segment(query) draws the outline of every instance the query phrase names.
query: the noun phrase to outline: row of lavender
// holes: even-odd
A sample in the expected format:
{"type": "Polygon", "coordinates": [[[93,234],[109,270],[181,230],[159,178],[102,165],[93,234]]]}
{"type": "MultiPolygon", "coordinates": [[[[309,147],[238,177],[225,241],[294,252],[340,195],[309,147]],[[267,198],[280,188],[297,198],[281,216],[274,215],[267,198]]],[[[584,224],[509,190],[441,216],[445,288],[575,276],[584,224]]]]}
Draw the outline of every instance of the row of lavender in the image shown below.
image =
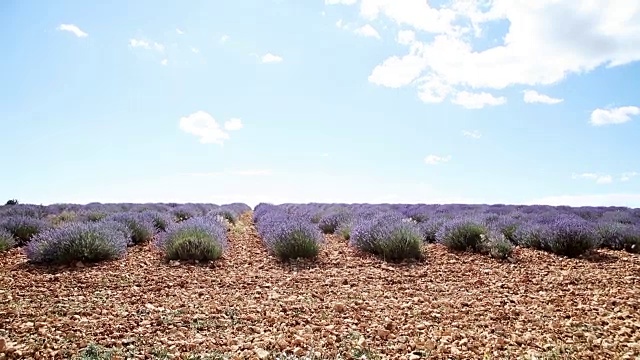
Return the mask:
{"type": "Polygon", "coordinates": [[[390,260],[410,258],[421,258],[421,247],[424,242],[438,242],[455,251],[470,251],[486,253],[494,257],[505,258],[510,256],[514,246],[528,247],[570,257],[578,257],[600,247],[639,253],[640,249],[640,210],[621,207],[589,207],[490,205],[453,205],[389,204],[376,205],[366,204],[311,204],[258,205],[255,210],[254,219],[267,247],[280,257],[286,257],[281,249],[294,248],[315,249],[308,252],[310,258],[316,255],[322,243],[317,231],[338,234],[349,240],[350,245],[390,260]]]}
{"type": "Polygon", "coordinates": [[[227,229],[237,221],[241,213],[252,210],[247,204],[235,203],[221,206],[210,204],[91,204],[87,205],[61,204],[46,206],[24,205],[13,205],[0,207],[0,252],[22,245],[29,261],[37,263],[70,263],[79,261],[90,262],[119,258],[125,255],[128,247],[153,241],[158,248],[163,251],[167,259],[185,259],[208,260],[219,258],[227,245],[227,229]]]}

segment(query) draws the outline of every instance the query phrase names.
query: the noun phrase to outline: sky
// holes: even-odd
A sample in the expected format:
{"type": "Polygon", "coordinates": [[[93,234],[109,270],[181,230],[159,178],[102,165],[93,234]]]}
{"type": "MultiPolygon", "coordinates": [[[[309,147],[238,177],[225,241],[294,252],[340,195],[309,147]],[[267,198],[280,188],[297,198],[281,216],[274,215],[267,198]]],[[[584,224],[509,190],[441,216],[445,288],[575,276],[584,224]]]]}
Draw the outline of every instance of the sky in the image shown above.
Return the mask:
{"type": "Polygon", "coordinates": [[[0,199],[18,199],[21,203],[157,202],[256,203],[311,202],[373,203],[480,203],[616,206],[640,206],[640,0],[478,0],[247,0],[225,1],[114,0],[110,2],[6,0],[0,2],[0,164],[0,199]]]}

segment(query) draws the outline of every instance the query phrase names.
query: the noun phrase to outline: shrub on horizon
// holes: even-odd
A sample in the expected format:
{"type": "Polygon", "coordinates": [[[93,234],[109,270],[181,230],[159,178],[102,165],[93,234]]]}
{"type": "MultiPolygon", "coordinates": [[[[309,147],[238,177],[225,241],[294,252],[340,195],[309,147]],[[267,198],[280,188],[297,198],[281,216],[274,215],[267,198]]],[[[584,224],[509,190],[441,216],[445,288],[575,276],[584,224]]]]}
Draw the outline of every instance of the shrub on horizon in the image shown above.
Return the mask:
{"type": "Polygon", "coordinates": [[[50,227],[50,225],[45,221],[40,219],[24,216],[11,216],[0,220],[0,228],[3,228],[12,234],[16,241],[18,246],[22,246],[29,242],[34,236],[50,227]]]}
{"type": "Polygon", "coordinates": [[[156,244],[163,253],[167,260],[192,260],[205,261],[216,260],[222,256],[227,247],[227,233],[222,224],[215,220],[207,217],[194,217],[187,220],[171,225],[166,232],[160,235],[156,244]]]}
{"type": "Polygon", "coordinates": [[[152,240],[155,230],[153,222],[149,217],[139,213],[124,212],[111,215],[104,219],[107,221],[115,221],[126,225],[131,232],[131,244],[135,245],[148,242],[152,240]]]}
{"type": "Polygon", "coordinates": [[[15,247],[17,244],[12,234],[8,231],[4,229],[0,228],[0,252],[3,252],[11,249],[15,247]]]}
{"type": "Polygon", "coordinates": [[[394,261],[406,259],[422,259],[422,249],[423,237],[417,225],[411,221],[404,221],[402,215],[392,212],[384,212],[370,219],[359,219],[354,223],[349,241],[350,244],[363,251],[371,253],[380,257],[385,260],[394,261]]]}
{"type": "Polygon", "coordinates": [[[83,223],[73,222],[43,232],[35,236],[25,249],[28,260],[35,263],[60,264],[70,264],[78,261],[85,262],[96,262],[121,258],[126,252],[128,239],[125,238],[124,234],[108,224],[98,223],[83,223]]]}

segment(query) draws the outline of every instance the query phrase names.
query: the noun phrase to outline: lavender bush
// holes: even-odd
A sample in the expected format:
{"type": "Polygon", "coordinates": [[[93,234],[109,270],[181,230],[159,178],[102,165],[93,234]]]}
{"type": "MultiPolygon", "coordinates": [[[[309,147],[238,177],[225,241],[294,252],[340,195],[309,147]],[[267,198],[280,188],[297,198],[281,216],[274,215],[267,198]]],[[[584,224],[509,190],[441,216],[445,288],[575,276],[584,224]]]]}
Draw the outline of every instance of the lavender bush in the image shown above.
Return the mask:
{"type": "Polygon", "coordinates": [[[131,232],[131,244],[135,245],[151,241],[155,231],[153,220],[141,213],[123,212],[125,213],[119,213],[108,216],[105,220],[118,222],[127,226],[131,232]]]}
{"type": "Polygon", "coordinates": [[[18,246],[22,246],[29,242],[34,236],[50,227],[50,225],[45,221],[40,219],[24,216],[11,216],[0,220],[0,227],[11,233],[17,242],[18,246]]]}
{"type": "Polygon", "coordinates": [[[444,245],[451,250],[456,251],[464,251],[481,252],[488,232],[487,228],[479,222],[469,219],[462,218],[448,221],[443,224],[436,237],[438,242],[444,245]]]}
{"type": "Polygon", "coordinates": [[[168,228],[166,232],[160,235],[156,244],[161,250],[167,260],[192,260],[205,261],[216,260],[222,256],[228,245],[227,234],[226,230],[221,223],[206,217],[195,217],[173,225],[168,228]]]}
{"type": "Polygon", "coordinates": [[[322,232],[326,234],[333,234],[342,224],[350,222],[352,218],[352,214],[345,209],[337,209],[327,213],[319,219],[318,225],[322,232]]]}
{"type": "Polygon", "coordinates": [[[289,214],[279,209],[268,208],[266,213],[262,213],[258,216],[259,221],[256,225],[259,233],[270,253],[282,260],[301,258],[314,258],[318,255],[323,239],[322,235],[317,226],[304,217],[289,214]]]}
{"type": "Polygon", "coordinates": [[[391,212],[386,212],[378,215],[370,219],[362,219],[357,220],[353,227],[349,241],[351,245],[356,247],[361,250],[382,257],[383,259],[393,261],[405,259],[418,259],[422,258],[422,248],[423,238],[419,228],[413,221],[405,221],[401,215],[391,212]]]}
{"type": "Polygon", "coordinates": [[[640,226],[616,222],[601,222],[596,227],[596,233],[599,239],[601,246],[615,250],[624,250],[635,253],[640,253],[640,226]]]}
{"type": "Polygon", "coordinates": [[[107,224],[99,223],[69,223],[57,228],[51,229],[36,235],[25,249],[28,260],[35,263],[68,264],[79,261],[86,262],[95,262],[120,258],[126,253],[128,239],[120,232],[107,224]]]}
{"type": "Polygon", "coordinates": [[[9,250],[17,245],[17,244],[12,234],[8,231],[1,228],[0,229],[0,252],[3,252],[9,250]]]}
{"type": "Polygon", "coordinates": [[[581,218],[574,216],[561,216],[549,224],[549,236],[545,248],[556,254],[571,257],[577,257],[594,249],[600,244],[594,226],[581,218]]]}
{"type": "Polygon", "coordinates": [[[142,216],[151,220],[152,223],[156,232],[165,232],[169,226],[173,223],[173,219],[171,215],[167,213],[162,212],[153,210],[146,210],[141,213],[142,216]]]}

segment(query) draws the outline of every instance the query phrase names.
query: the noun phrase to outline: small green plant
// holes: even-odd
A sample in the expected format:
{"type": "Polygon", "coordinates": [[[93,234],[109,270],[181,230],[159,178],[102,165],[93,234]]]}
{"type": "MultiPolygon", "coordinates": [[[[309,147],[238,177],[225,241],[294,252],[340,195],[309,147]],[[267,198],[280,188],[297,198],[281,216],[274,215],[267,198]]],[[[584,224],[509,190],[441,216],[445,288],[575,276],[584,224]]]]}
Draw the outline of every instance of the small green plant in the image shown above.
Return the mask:
{"type": "Polygon", "coordinates": [[[114,354],[113,350],[109,350],[103,347],[96,344],[89,344],[86,348],[81,351],[77,359],[82,360],[108,360],[112,359],[114,354]]]}
{"type": "Polygon", "coordinates": [[[154,358],[155,359],[164,360],[169,359],[169,353],[167,349],[163,348],[153,348],[150,353],[154,358]]]}

